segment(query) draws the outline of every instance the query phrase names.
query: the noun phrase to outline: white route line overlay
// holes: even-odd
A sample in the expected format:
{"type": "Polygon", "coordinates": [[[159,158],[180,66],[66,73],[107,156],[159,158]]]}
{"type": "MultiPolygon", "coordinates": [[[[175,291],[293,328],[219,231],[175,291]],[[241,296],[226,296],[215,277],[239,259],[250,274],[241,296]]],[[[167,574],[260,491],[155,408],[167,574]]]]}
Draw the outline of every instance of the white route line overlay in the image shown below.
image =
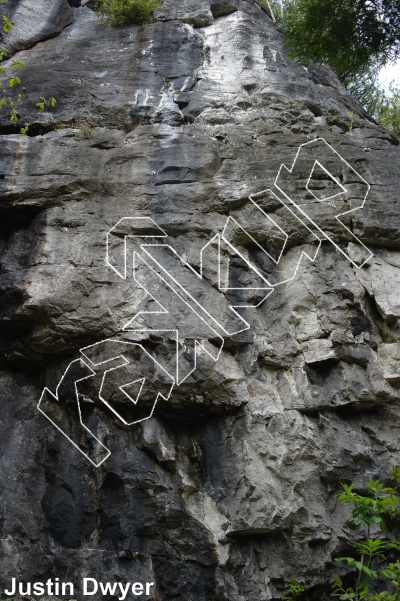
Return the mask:
{"type": "MultiPolygon", "coordinates": [[[[173,329],[162,328],[164,329],[145,328],[129,329],[129,327],[136,318],[143,314],[156,314],[165,315],[169,313],[164,307],[161,301],[159,301],[135,278],[135,263],[137,257],[145,264],[147,268],[155,274],[172,292],[176,294],[183,303],[193,310],[192,306],[179,295],[165,279],[152,269],[150,265],[139,255],[135,252],[133,255],[134,259],[133,272],[133,278],[160,307],[160,311],[139,311],[124,327],[124,331],[129,332],[157,333],[170,332],[176,334],[176,373],[175,377],[170,374],[176,381],[177,386],[181,384],[194,372],[197,366],[197,347],[202,348],[215,362],[218,360],[223,348],[224,343],[224,339],[202,316],[195,312],[198,317],[204,322],[220,341],[221,345],[217,352],[216,356],[212,353],[212,349],[207,348],[206,341],[200,341],[195,340],[194,347],[194,368],[181,380],[179,374],[179,328],[173,329]]],[[[246,323],[248,329],[250,326],[246,323]]]]}
{"type": "Polygon", "coordinates": [[[78,394],[77,384],[82,381],[94,376],[95,372],[85,363],[80,359],[76,359],[68,365],[61,379],[57,386],[55,394],[53,394],[46,386],[44,389],[38,403],[37,408],[53,425],[53,426],[67,438],[75,448],[83,454],[95,467],[99,467],[111,454],[111,451],[104,446],[101,442],[84,424],[82,420],[82,417],[78,394]],[[43,410],[41,407],[43,400],[43,398],[47,391],[56,402],[59,402],[58,390],[70,368],[73,364],[78,362],[88,368],[92,373],[92,374],[74,381],[75,393],[80,424],[82,428],[88,432],[89,436],[94,438],[100,446],[102,450],[104,450],[106,454],[102,461],[96,462],[75,443],[43,410]]]}
{"type": "MultiPolygon", "coordinates": [[[[143,346],[138,343],[128,342],[110,338],[82,348],[79,351],[88,363],[80,359],[76,359],[69,364],[65,370],[64,373],[57,386],[55,395],[46,386],[43,391],[37,406],[38,410],[52,423],[54,427],[66,437],[76,449],[82,453],[95,467],[99,467],[112,453],[87,427],[83,422],[77,386],[78,383],[93,377],[97,373],[87,364],[90,363],[94,366],[101,366],[114,360],[120,358],[125,362],[116,367],[104,371],[101,386],[99,392],[99,400],[103,403],[126,425],[132,425],[143,421],[152,417],[155,407],[160,396],[167,402],[171,394],[176,380],[163,368],[159,362],[146,351],[143,346]],[[131,346],[137,346],[172,380],[168,395],[166,396],[159,392],[154,402],[149,416],[135,421],[130,424],[101,396],[105,378],[107,373],[130,364],[130,363],[123,354],[116,355],[109,359],[95,363],[83,352],[107,342],[115,342],[119,344],[124,343],[131,346]],[[58,390],[71,366],[76,363],[85,367],[91,372],[89,375],[74,381],[74,388],[80,425],[88,434],[92,438],[99,444],[100,450],[106,454],[100,461],[96,461],[90,457],[89,453],[80,448],[76,442],[54,422],[42,408],[43,398],[47,392],[57,403],[59,400],[58,390]]],[[[145,380],[143,377],[143,381],[136,399],[134,399],[123,389],[138,380],[126,383],[118,387],[135,405],[139,399],[145,380]]]]}
{"type": "MultiPolygon", "coordinates": [[[[97,367],[106,364],[113,360],[120,358],[126,363],[116,366],[104,371],[99,392],[99,399],[126,425],[132,425],[148,419],[152,416],[159,397],[161,396],[164,400],[168,401],[175,383],[175,379],[165,370],[157,360],[148,353],[140,343],[135,343],[113,339],[107,339],[80,349],[81,354],[93,365],[97,367]],[[115,342],[119,344],[126,344],[130,346],[139,346],[145,355],[149,358],[160,368],[162,372],[166,373],[172,381],[169,393],[167,397],[159,392],[154,402],[149,416],[132,422],[128,422],[106,401],[102,395],[104,385],[107,374],[131,363],[127,360],[123,353],[116,355],[111,359],[94,363],[87,355],[84,351],[98,346],[105,342],[115,342]]],[[[126,387],[140,380],[139,379],[133,380],[118,387],[121,391],[126,396],[136,405],[138,401],[145,382],[147,378],[141,378],[142,382],[139,392],[135,400],[123,389],[126,387]]]]}
{"type": "MultiPolygon", "coordinates": [[[[181,385],[197,367],[197,348],[204,350],[214,361],[218,360],[224,346],[224,338],[213,329],[204,317],[204,313],[227,335],[232,335],[193,295],[154,258],[146,248],[157,246],[168,248],[184,267],[201,280],[204,276],[203,255],[209,245],[217,243],[218,290],[223,293],[232,290],[264,290],[267,294],[257,304],[229,305],[234,314],[246,325],[234,334],[248,330],[250,326],[235,309],[250,307],[258,307],[273,291],[275,287],[292,280],[296,277],[303,256],[314,262],[318,254],[322,241],[311,229],[308,223],[315,227],[324,239],[329,240],[357,269],[363,266],[374,254],[338,219],[363,207],[371,186],[366,181],[323,137],[299,146],[291,170],[282,163],[273,185],[294,207],[304,217],[304,221],[284,202],[272,190],[267,189],[250,196],[250,200],[262,213],[286,238],[278,258],[274,259],[232,216],[228,217],[222,234],[218,233],[200,250],[200,274],[179,256],[173,248],[167,244],[139,244],[140,248],[144,255],[158,266],[168,278],[169,282],[152,268],[136,250],[132,255],[133,262],[132,266],[133,278],[160,307],[160,311],[139,311],[124,327],[124,332],[173,332],[176,336],[176,370],[175,377],[170,373],[138,343],[109,338],[80,349],[81,354],[92,366],[100,366],[119,358],[123,360],[123,364],[104,371],[98,397],[126,426],[141,422],[152,417],[159,396],[168,401],[175,385],[181,385]],[[367,258],[359,266],[304,211],[278,184],[283,168],[292,176],[302,149],[318,142],[323,142],[350,171],[354,173],[367,188],[361,205],[334,216],[341,226],[351,234],[351,238],[367,251],[367,258]],[[149,415],[139,420],[129,423],[106,401],[102,395],[105,380],[108,373],[130,364],[123,353],[95,364],[86,354],[87,350],[108,342],[138,346],[172,381],[168,395],[158,393],[149,415]],[[128,329],[134,319],[141,314],[168,314],[167,310],[144,285],[136,280],[135,275],[136,256],[183,302],[214,332],[221,345],[218,349],[204,340],[194,340],[194,367],[183,379],[179,380],[179,328],[171,329],[155,329],[139,328],[134,330],[128,329]],[[229,223],[233,222],[241,230],[278,266],[283,255],[289,236],[257,203],[256,198],[268,192],[283,205],[314,237],[318,244],[313,257],[304,250],[297,263],[293,276],[272,285],[254,264],[234,246],[230,242],[225,235],[229,223]],[[221,276],[221,239],[255,273],[266,285],[246,288],[222,287],[221,276]],[[180,291],[185,293],[198,309],[186,300],[180,291]]],[[[83,359],[76,359],[68,365],[58,385],[54,394],[45,386],[37,406],[39,411],[97,468],[112,454],[95,435],[83,424],[77,384],[97,374],[83,359]],[[91,374],[73,381],[80,425],[99,446],[99,453],[105,453],[101,461],[96,461],[86,452],[43,411],[42,405],[44,396],[48,393],[54,401],[59,402],[59,388],[71,367],[78,362],[88,370],[91,374]]],[[[167,238],[167,234],[151,217],[123,217],[107,232],[106,251],[106,264],[124,281],[127,277],[127,238],[167,238]],[[111,235],[118,235],[118,230],[124,227],[128,228],[128,233],[123,234],[123,248],[118,250],[122,257],[122,270],[117,268],[111,257],[111,235]],[[147,225],[157,233],[149,234],[140,234],[142,224],[147,225]],[[129,233],[132,228],[137,229],[138,233],[129,233]]],[[[314,160],[305,188],[321,204],[340,196],[347,191],[338,179],[317,160],[314,160]],[[322,199],[318,198],[309,187],[316,165],[324,171],[343,191],[322,199]]],[[[138,403],[146,378],[140,378],[117,387],[134,404],[138,403]],[[124,389],[138,382],[142,383],[134,400],[124,389]]]]}
{"type": "MultiPolygon", "coordinates": [[[[303,257],[306,257],[310,262],[314,263],[322,244],[322,240],[316,237],[315,233],[305,224],[300,219],[286,204],[285,207],[297,221],[300,221],[309,231],[315,238],[318,243],[314,256],[310,255],[305,249],[301,254],[299,258],[292,277],[286,279],[270,285],[275,289],[276,287],[288,282],[294,280],[300,267],[303,257]]],[[[268,215],[262,209],[255,200],[256,196],[262,195],[268,192],[283,205],[283,203],[276,194],[269,189],[267,189],[249,197],[252,202],[256,205],[259,210],[263,212],[276,227],[283,231],[275,221],[268,215]]],[[[286,239],[279,256],[278,260],[274,261],[278,266],[278,264],[284,253],[289,236],[284,232],[286,239]]]]}
{"type": "MultiPolygon", "coordinates": [[[[324,138],[318,138],[317,139],[300,145],[292,165],[292,168],[288,170],[286,166],[282,164],[275,180],[274,185],[296,208],[302,214],[306,221],[310,222],[321,234],[335,246],[337,250],[345,256],[357,269],[361,267],[372,258],[373,254],[351,231],[339,218],[363,208],[371,186],[324,138]],[[289,197],[281,187],[277,183],[280,177],[282,170],[285,169],[292,175],[297,161],[303,148],[321,141],[324,142],[329,148],[339,159],[343,163],[368,187],[360,206],[341,213],[335,216],[335,218],[345,230],[349,232],[352,238],[356,240],[360,246],[364,248],[367,253],[367,258],[358,266],[325,231],[321,229],[293,199],[289,197]]],[[[340,183],[336,177],[332,174],[315,159],[312,170],[307,181],[306,188],[321,204],[340,196],[343,192],[332,195],[327,197],[322,201],[317,197],[309,187],[310,182],[316,165],[319,165],[344,192],[347,192],[346,188],[340,183]]]]}

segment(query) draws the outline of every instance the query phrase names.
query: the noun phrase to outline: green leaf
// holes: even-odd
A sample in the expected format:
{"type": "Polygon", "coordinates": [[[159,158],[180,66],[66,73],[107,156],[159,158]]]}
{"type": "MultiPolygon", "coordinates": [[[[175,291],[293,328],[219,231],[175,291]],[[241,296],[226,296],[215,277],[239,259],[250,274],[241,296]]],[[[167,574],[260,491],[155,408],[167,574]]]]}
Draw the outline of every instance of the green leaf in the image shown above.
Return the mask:
{"type": "Polygon", "coordinates": [[[364,565],[362,565],[362,571],[373,580],[375,580],[377,576],[377,572],[371,569],[364,565]]]}
{"type": "Polygon", "coordinates": [[[9,21],[7,17],[5,16],[3,16],[3,29],[4,33],[8,33],[12,28],[13,27],[13,23],[9,21]]]}

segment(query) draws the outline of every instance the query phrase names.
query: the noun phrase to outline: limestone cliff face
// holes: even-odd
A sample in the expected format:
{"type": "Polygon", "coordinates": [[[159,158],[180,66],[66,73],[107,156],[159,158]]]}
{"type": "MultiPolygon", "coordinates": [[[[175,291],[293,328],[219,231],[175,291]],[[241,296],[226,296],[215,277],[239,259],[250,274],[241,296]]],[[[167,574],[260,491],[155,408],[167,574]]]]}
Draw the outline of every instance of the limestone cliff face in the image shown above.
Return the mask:
{"type": "MultiPolygon", "coordinates": [[[[8,0],[14,26],[6,47],[26,64],[20,120],[31,124],[28,137],[16,134],[2,114],[0,167],[1,249],[1,528],[0,587],[7,586],[13,576],[25,582],[57,577],[79,582],[83,575],[107,581],[155,581],[155,594],[141,598],[184,601],[263,601],[279,599],[291,576],[304,583],[312,599],[328,599],[334,560],[347,549],[346,510],[336,502],[342,480],[362,486],[368,477],[387,478],[389,469],[400,459],[399,426],[400,207],[399,202],[400,153],[397,139],[371,121],[329,70],[296,66],[285,54],[280,33],[267,12],[255,0],[165,0],[154,24],[107,29],[91,9],[65,0],[8,0]],[[174,328],[178,328],[181,371],[189,374],[197,347],[196,370],[158,402],[152,418],[128,427],[119,416],[133,406],[117,392],[105,391],[113,412],[97,398],[105,368],[97,369],[91,389],[76,388],[83,421],[100,441],[92,450],[79,423],[73,382],[89,375],[90,362],[80,350],[113,340],[143,351],[134,381],[155,376],[153,357],[170,374],[175,360],[174,328]],[[161,240],[199,272],[203,255],[203,280],[193,274],[171,250],[143,250],[134,281],[131,258],[146,238],[158,244],[159,227],[168,237],[161,240]],[[47,412],[82,452],[57,430],[36,407],[45,386],[52,392],[73,361],[76,369],[56,400],[46,393],[47,412]],[[145,307],[156,307],[153,299],[169,304],[170,315],[141,314],[134,332],[123,329],[145,307]],[[40,96],[57,98],[55,110],[39,112],[34,106],[40,96]],[[240,332],[231,305],[260,305],[238,311],[249,326],[240,332]],[[112,453],[96,468],[83,454],[104,458],[105,447],[112,453]],[[180,296],[171,290],[171,274],[183,280],[180,296]],[[337,222],[334,215],[359,207],[363,206],[337,222]],[[202,305],[203,315],[193,310],[195,301],[202,305]]],[[[117,353],[109,352],[106,368],[116,367],[117,353]]],[[[128,371],[109,386],[129,384],[128,371]]],[[[160,386],[169,382],[161,369],[160,386]]]]}

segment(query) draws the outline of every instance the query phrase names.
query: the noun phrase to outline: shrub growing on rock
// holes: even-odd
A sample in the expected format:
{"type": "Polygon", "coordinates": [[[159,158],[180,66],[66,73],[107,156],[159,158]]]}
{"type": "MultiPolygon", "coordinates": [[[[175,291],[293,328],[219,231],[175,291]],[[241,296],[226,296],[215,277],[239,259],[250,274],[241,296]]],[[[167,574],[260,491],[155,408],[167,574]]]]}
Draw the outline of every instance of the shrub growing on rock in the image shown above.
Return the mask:
{"type": "Polygon", "coordinates": [[[159,6],[158,0],[97,0],[95,5],[96,13],[106,19],[108,24],[112,26],[131,24],[142,24],[151,22],[153,19],[153,10],[159,6]]]}

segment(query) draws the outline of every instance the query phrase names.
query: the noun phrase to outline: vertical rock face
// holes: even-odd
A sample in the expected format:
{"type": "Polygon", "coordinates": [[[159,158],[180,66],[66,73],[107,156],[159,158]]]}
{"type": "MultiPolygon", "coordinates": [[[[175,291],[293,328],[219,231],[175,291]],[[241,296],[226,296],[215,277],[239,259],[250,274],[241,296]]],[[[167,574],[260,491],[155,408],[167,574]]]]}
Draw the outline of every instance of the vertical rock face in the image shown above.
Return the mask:
{"type": "Polygon", "coordinates": [[[361,488],[368,477],[387,479],[389,468],[399,460],[399,402],[400,228],[399,195],[400,154],[397,139],[371,121],[329,70],[296,66],[285,54],[280,33],[265,10],[252,0],[165,0],[154,24],[107,29],[90,8],[62,1],[9,2],[15,25],[7,48],[26,64],[20,120],[31,124],[28,137],[16,134],[2,115],[0,168],[1,220],[1,454],[0,587],[9,586],[12,577],[30,583],[56,577],[76,583],[75,597],[82,600],[81,577],[89,576],[105,582],[155,582],[154,593],[141,598],[186,601],[263,601],[279,599],[291,576],[305,584],[311,599],[328,599],[334,559],[346,551],[346,510],[336,504],[341,481],[353,481],[361,488]],[[160,389],[164,391],[150,419],[127,425],[143,417],[134,401],[141,390],[145,414],[160,389]],[[54,111],[36,111],[35,104],[41,95],[58,99],[54,111]],[[176,329],[178,333],[179,366],[176,370],[176,329]],[[43,411],[58,429],[35,407],[41,398],[43,411]],[[143,247],[146,242],[172,248],[143,247]],[[143,378],[154,386],[141,389],[143,378]],[[341,222],[334,216],[350,211],[341,222]]]}

